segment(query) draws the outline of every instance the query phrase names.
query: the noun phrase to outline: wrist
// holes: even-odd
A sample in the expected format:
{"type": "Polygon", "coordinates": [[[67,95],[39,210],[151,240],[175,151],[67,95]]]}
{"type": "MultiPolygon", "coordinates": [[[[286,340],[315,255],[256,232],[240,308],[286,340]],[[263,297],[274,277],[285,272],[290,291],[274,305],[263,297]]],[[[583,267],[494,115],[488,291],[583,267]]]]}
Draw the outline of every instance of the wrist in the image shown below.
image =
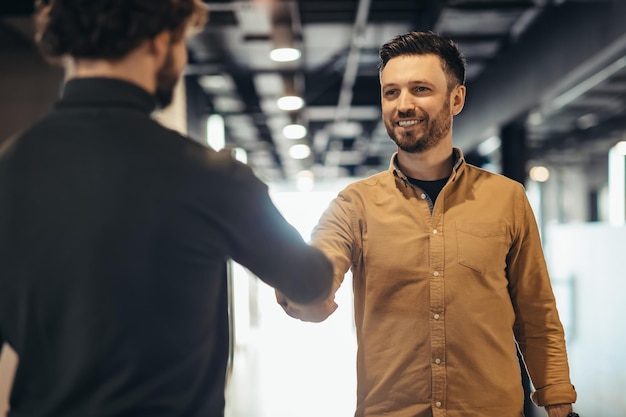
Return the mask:
{"type": "Polygon", "coordinates": [[[549,417],[578,417],[578,414],[574,413],[572,406],[572,404],[557,404],[545,406],[546,411],[549,417]]]}

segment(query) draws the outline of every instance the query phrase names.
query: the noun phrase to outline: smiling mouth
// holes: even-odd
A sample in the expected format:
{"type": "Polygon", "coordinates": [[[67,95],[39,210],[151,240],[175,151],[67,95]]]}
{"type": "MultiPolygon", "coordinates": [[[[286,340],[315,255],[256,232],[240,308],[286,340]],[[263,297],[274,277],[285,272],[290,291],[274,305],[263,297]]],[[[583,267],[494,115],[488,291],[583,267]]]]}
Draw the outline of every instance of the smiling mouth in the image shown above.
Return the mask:
{"type": "Polygon", "coordinates": [[[423,119],[418,119],[420,120],[414,119],[410,119],[412,120],[402,120],[397,122],[396,124],[400,127],[405,127],[403,128],[414,126],[420,124],[425,120],[423,119]]]}

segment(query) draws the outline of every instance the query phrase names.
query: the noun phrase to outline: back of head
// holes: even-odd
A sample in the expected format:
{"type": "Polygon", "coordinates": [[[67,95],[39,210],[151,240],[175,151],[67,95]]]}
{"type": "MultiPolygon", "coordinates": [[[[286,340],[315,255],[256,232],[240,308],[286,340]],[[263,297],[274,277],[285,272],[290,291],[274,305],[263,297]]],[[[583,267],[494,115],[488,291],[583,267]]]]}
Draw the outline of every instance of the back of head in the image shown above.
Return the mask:
{"type": "Polygon", "coordinates": [[[380,59],[379,68],[381,72],[392,58],[403,56],[433,54],[440,58],[445,72],[448,76],[450,86],[457,84],[465,84],[466,61],[462,54],[455,43],[431,31],[426,32],[412,32],[402,35],[397,36],[382,46],[379,52],[380,59]]]}
{"type": "Polygon", "coordinates": [[[206,17],[206,8],[200,0],[39,0],[37,8],[37,41],[42,54],[51,61],[68,56],[80,59],[100,59],[115,60],[121,58],[140,45],[142,41],[152,38],[166,29],[173,33],[174,41],[183,37],[189,24],[194,25],[202,24],[206,17]]]}

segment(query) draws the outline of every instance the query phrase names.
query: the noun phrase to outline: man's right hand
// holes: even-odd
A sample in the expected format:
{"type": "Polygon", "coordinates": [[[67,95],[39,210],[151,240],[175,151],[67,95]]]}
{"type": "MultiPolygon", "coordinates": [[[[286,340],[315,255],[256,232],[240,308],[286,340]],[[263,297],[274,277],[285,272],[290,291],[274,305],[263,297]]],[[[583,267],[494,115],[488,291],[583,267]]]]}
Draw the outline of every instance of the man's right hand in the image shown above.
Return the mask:
{"type": "Polygon", "coordinates": [[[290,316],[297,319],[308,322],[320,322],[324,320],[334,312],[338,306],[334,300],[334,294],[330,297],[324,300],[310,304],[298,304],[286,298],[284,294],[275,289],[276,299],[286,313],[290,316]]]}

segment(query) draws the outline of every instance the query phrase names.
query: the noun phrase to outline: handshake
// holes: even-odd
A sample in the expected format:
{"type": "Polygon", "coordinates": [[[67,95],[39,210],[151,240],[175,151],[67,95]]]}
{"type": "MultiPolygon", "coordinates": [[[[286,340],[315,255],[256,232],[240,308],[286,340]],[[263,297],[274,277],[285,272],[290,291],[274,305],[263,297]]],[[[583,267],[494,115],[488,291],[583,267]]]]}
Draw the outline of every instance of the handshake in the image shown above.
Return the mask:
{"type": "Polygon", "coordinates": [[[297,319],[308,322],[322,322],[336,310],[338,306],[334,300],[334,293],[328,298],[308,304],[299,304],[287,299],[285,295],[279,291],[275,290],[276,299],[286,313],[290,316],[297,319]]]}

